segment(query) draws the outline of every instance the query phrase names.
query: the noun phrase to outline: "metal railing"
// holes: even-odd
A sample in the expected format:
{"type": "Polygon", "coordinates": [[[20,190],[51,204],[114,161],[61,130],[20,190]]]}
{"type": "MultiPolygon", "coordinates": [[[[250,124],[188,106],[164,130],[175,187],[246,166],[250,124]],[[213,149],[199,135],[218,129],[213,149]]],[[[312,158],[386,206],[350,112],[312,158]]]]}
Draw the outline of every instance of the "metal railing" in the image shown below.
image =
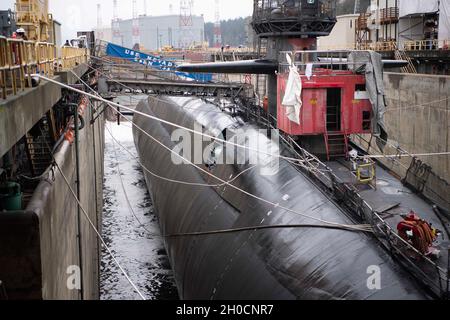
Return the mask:
{"type": "Polygon", "coordinates": [[[382,41],[378,42],[365,42],[359,43],[356,45],[358,50],[366,50],[379,51],[377,52],[384,51],[395,51],[397,47],[396,41],[382,41]]]}
{"type": "Polygon", "coordinates": [[[359,30],[366,30],[368,27],[368,22],[371,15],[370,13],[362,13],[356,20],[356,29],[359,30]]]}
{"type": "Polygon", "coordinates": [[[335,17],[336,7],[336,1],[320,0],[311,4],[304,0],[291,1],[281,0],[259,0],[254,2],[254,11],[253,18],[255,21],[264,20],[295,19],[299,19],[303,17],[325,17],[323,18],[335,17]]]}
{"type": "Polygon", "coordinates": [[[417,40],[415,41],[407,41],[403,43],[404,50],[407,51],[427,51],[446,50],[450,50],[450,40],[417,40]]]}
{"type": "Polygon", "coordinates": [[[380,14],[379,15],[380,19],[380,23],[384,24],[388,24],[397,22],[399,19],[399,8],[397,7],[388,7],[390,8],[385,8],[380,10],[380,14]]]}
{"type": "MultiPolygon", "coordinates": [[[[361,62],[353,62],[348,59],[353,52],[362,51],[367,51],[365,50],[353,50],[348,49],[344,50],[336,50],[332,51],[322,50],[300,51],[281,51],[279,57],[279,72],[281,73],[288,72],[290,65],[287,60],[288,55],[297,68],[300,74],[305,74],[309,64],[313,69],[330,70],[339,70],[344,71],[352,69],[355,66],[359,66],[361,62]]],[[[314,76],[320,76],[322,73],[315,73],[314,76]]]]}
{"type": "Polygon", "coordinates": [[[61,57],[56,57],[56,48],[54,44],[43,42],[25,41],[21,39],[13,39],[0,37],[0,91],[1,99],[5,99],[9,96],[14,96],[28,88],[32,87],[32,75],[38,73],[50,77],[54,76],[55,71],[62,71],[74,68],[76,65],[87,62],[89,55],[88,50],[83,48],[64,48],[61,52],[61,57]]]}
{"type": "Polygon", "coordinates": [[[88,49],[84,48],[67,47],[63,47],[61,50],[61,64],[63,69],[69,69],[73,68],[82,63],[87,62],[88,56],[89,54],[88,49]]]}

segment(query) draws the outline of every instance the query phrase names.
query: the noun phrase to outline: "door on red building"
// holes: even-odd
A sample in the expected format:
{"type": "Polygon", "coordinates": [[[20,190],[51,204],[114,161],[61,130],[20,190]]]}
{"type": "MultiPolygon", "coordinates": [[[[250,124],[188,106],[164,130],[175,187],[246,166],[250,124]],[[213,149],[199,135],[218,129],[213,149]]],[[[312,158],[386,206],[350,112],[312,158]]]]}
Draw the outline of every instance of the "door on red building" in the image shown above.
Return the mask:
{"type": "Polygon", "coordinates": [[[342,132],[341,121],[341,100],[342,88],[328,88],[327,91],[327,118],[326,116],[327,122],[327,132],[342,132]]]}

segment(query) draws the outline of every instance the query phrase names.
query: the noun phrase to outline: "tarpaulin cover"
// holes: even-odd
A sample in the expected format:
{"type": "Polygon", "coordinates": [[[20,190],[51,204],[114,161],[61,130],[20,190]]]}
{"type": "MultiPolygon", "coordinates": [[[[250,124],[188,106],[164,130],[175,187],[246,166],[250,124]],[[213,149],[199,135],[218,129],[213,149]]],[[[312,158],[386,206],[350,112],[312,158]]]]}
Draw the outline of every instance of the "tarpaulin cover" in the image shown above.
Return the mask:
{"type": "Polygon", "coordinates": [[[289,69],[290,69],[288,80],[286,85],[286,89],[282,104],[286,109],[286,114],[289,120],[299,125],[300,125],[300,115],[302,104],[301,98],[302,88],[302,81],[297,68],[293,62],[288,53],[286,56],[287,60],[290,65],[289,69]]]}
{"type": "Polygon", "coordinates": [[[383,149],[388,138],[386,127],[384,120],[384,115],[386,111],[386,106],[384,85],[383,78],[383,63],[381,54],[371,51],[356,51],[358,52],[353,52],[349,55],[348,60],[350,64],[355,66],[355,70],[363,66],[365,67],[366,79],[366,86],[370,101],[372,105],[373,113],[372,123],[373,133],[378,138],[377,140],[379,147],[383,149]]]}
{"type": "Polygon", "coordinates": [[[450,0],[441,0],[440,3],[440,8],[439,29],[439,33],[438,37],[440,41],[440,45],[441,47],[445,45],[443,41],[447,41],[447,46],[450,45],[450,0]]]}
{"type": "Polygon", "coordinates": [[[110,56],[117,57],[121,58],[153,68],[159,70],[168,71],[172,71],[180,77],[202,82],[208,82],[212,81],[212,74],[194,73],[189,73],[176,71],[178,66],[174,63],[160,58],[156,56],[147,54],[134,50],[123,47],[110,43],[108,43],[106,50],[106,54],[110,56]]]}
{"type": "MultiPolygon", "coordinates": [[[[400,17],[403,17],[411,15],[427,13],[437,12],[439,7],[439,0],[400,0],[399,5],[399,11],[400,17]]],[[[445,0],[440,0],[443,1],[445,2],[445,0]]]]}

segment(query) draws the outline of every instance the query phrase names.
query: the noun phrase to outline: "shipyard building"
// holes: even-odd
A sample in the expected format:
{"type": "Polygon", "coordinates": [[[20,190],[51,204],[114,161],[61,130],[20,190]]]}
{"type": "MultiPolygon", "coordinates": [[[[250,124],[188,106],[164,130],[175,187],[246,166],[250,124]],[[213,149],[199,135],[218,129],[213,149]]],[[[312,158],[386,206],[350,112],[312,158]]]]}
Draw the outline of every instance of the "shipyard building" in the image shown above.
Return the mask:
{"type": "Polygon", "coordinates": [[[113,33],[112,38],[113,43],[126,47],[132,48],[139,42],[141,49],[152,50],[157,50],[164,47],[177,47],[188,48],[194,46],[203,44],[204,40],[204,16],[192,16],[192,20],[183,25],[180,20],[180,15],[148,16],[142,15],[137,18],[137,23],[134,19],[113,21],[112,26],[113,33]]]}
{"type": "Polygon", "coordinates": [[[346,49],[371,50],[380,52],[385,59],[411,60],[411,64],[405,71],[412,73],[443,74],[450,74],[450,60],[449,56],[450,38],[450,0],[431,0],[427,1],[413,0],[372,0],[368,9],[365,13],[339,16],[335,27],[329,36],[320,38],[318,43],[319,49],[325,50],[346,49]]]}

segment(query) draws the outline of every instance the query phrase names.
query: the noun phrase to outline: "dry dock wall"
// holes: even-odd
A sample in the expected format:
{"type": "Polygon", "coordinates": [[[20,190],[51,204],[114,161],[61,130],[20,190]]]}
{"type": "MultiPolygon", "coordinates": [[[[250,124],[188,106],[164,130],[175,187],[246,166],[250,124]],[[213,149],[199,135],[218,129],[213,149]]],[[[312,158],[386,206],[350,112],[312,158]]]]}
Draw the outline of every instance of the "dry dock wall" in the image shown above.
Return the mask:
{"type": "MultiPolygon", "coordinates": [[[[67,282],[70,275],[66,273],[71,266],[79,266],[79,239],[81,239],[81,268],[83,283],[83,299],[99,299],[99,275],[101,248],[95,233],[82,213],[80,217],[80,237],[78,237],[78,211],[76,202],[58,169],[54,168],[52,172],[40,182],[28,206],[23,212],[0,212],[0,279],[5,287],[8,299],[43,299],[48,300],[81,299],[80,291],[68,289],[67,282]]],[[[103,202],[104,116],[100,115],[95,124],[89,124],[93,115],[88,107],[85,112],[86,127],[80,131],[80,171],[81,201],[95,226],[101,231],[103,202]]],[[[43,83],[40,87],[31,89],[15,99],[9,100],[0,105],[0,122],[14,124],[14,117],[23,117],[19,126],[0,126],[0,146],[5,149],[16,142],[16,138],[24,135],[54,104],[54,100],[61,96],[61,90],[43,83]],[[39,99],[31,99],[36,93],[39,99]]],[[[55,157],[74,190],[76,190],[76,170],[75,145],[65,141],[56,152],[55,157]]],[[[62,74],[58,77],[72,83],[76,80],[62,74]]],[[[82,74],[87,70],[76,68],[75,73],[82,74]]]]}
{"type": "MultiPolygon", "coordinates": [[[[81,271],[83,282],[83,299],[99,299],[99,270],[101,249],[95,232],[82,212],[79,217],[77,203],[61,174],[55,169],[54,182],[51,176],[49,181],[43,181],[38,188],[27,210],[36,213],[39,219],[42,268],[42,293],[43,299],[77,299],[81,298],[78,290],[70,290],[67,285],[68,275],[68,269],[72,266],[80,266],[79,258],[78,217],[80,220],[81,230],[80,234],[81,244],[81,271]]],[[[90,219],[100,232],[103,198],[102,184],[103,174],[103,157],[104,141],[103,120],[99,119],[95,124],[86,126],[80,133],[79,153],[80,159],[80,200],[90,219]]],[[[76,192],[76,151],[75,144],[70,145],[67,141],[62,146],[57,156],[57,160],[71,185],[72,189],[76,192]]],[[[85,115],[87,120],[91,119],[89,109],[85,115]]]]}
{"type": "MultiPolygon", "coordinates": [[[[56,168],[38,186],[29,205],[25,211],[0,214],[0,277],[5,285],[9,299],[42,299],[47,300],[62,299],[76,300],[82,298],[79,291],[68,288],[67,281],[70,276],[67,272],[71,266],[79,266],[78,221],[77,203],[63,177],[56,168]]],[[[101,221],[103,202],[104,120],[102,115],[92,126],[88,121],[86,126],[80,133],[80,170],[81,202],[95,226],[101,233],[101,221]]],[[[96,235],[82,212],[80,218],[81,229],[80,236],[81,241],[83,292],[83,299],[99,299],[99,273],[101,248],[96,235]]],[[[72,187],[76,193],[76,153],[75,145],[65,141],[54,156],[72,187]]],[[[85,115],[86,121],[92,118],[88,108],[85,115]]]]}
{"type": "MultiPolygon", "coordinates": [[[[385,118],[388,130],[390,142],[413,154],[436,153],[450,152],[450,77],[418,74],[386,73],[384,78],[388,108],[385,118]]],[[[450,209],[450,187],[448,183],[450,179],[450,156],[435,156],[419,157],[414,163],[410,157],[393,160],[384,159],[382,163],[403,179],[406,178],[407,182],[437,203],[450,209]]],[[[364,137],[366,141],[354,137],[355,141],[365,150],[370,149],[371,154],[380,154],[380,150],[373,141],[369,146],[370,137],[364,137]]],[[[398,150],[391,146],[387,146],[384,152],[389,155],[397,154],[398,150]]]]}
{"type": "MultiPolygon", "coordinates": [[[[5,100],[0,100],[0,157],[4,155],[7,151],[33,127],[35,123],[39,121],[47,111],[57,103],[62,98],[62,92],[59,86],[50,82],[42,81],[40,85],[34,88],[27,89],[16,96],[12,96],[5,100]]],[[[61,72],[53,79],[69,84],[76,84],[77,78],[70,72],[61,72]]],[[[81,65],[72,70],[79,76],[83,75],[89,68],[85,65],[81,65]]]]}

